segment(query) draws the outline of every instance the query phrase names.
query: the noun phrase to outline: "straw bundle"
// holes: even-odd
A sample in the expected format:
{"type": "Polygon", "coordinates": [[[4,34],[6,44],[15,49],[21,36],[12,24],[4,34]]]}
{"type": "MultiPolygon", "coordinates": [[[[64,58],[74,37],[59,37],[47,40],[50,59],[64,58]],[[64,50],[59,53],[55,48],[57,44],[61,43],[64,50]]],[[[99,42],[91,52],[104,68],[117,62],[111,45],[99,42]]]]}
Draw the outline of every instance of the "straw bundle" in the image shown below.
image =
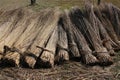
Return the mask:
{"type": "MultiPolygon", "coordinates": [[[[92,55],[92,50],[89,47],[86,41],[80,32],[80,31],[78,31],[78,29],[76,29],[76,31],[74,30],[74,35],[80,50],[80,53],[81,53],[82,59],[85,64],[96,64],[98,61],[95,56],[92,55]],[[78,32],[77,34],[76,32],[78,32]]],[[[74,29],[74,28],[73,28],[74,29]]]]}
{"type": "MultiPolygon", "coordinates": [[[[88,16],[88,21],[89,21],[91,25],[87,26],[90,28],[88,29],[90,36],[91,34],[91,38],[95,51],[96,52],[98,52],[96,54],[100,62],[100,63],[105,64],[105,65],[110,63],[111,64],[113,62],[109,54],[109,53],[105,47],[103,46],[102,41],[100,35],[99,27],[97,27],[101,24],[98,22],[98,18],[97,18],[94,13],[93,6],[92,5],[88,5],[86,6],[87,10],[86,8],[87,12],[86,10],[87,13],[85,14],[88,14],[89,18],[88,16]],[[88,12],[89,11],[91,12],[88,12]],[[106,52],[103,52],[104,51],[106,52]]],[[[86,24],[88,24],[87,22],[86,24]]]]}
{"type": "Polygon", "coordinates": [[[25,61],[25,65],[29,67],[32,67],[33,69],[35,62],[36,64],[36,58],[38,55],[39,57],[39,53],[38,52],[36,57],[36,53],[35,55],[34,52],[31,51],[36,49],[36,46],[39,42],[35,45],[34,45],[34,41],[35,42],[39,41],[39,36],[43,33],[40,33],[40,29],[41,31],[43,27],[40,25],[44,25],[46,20],[46,14],[43,14],[45,11],[48,15],[48,12],[51,10],[44,10],[38,13],[35,13],[31,14],[29,20],[26,21],[30,24],[25,26],[27,26],[27,28],[26,29],[20,37],[18,41],[13,45],[18,48],[20,49],[18,50],[21,50],[24,56],[23,57],[22,63],[23,62],[24,63],[25,61]],[[33,45],[35,46],[31,49],[31,48],[33,45]]]}
{"type": "MultiPolygon", "coordinates": [[[[38,32],[36,30],[37,33],[36,38],[35,38],[33,43],[31,43],[33,44],[29,46],[28,51],[29,51],[35,55],[37,58],[38,56],[37,61],[38,64],[42,61],[38,59],[40,58],[42,51],[43,53],[43,51],[48,42],[51,35],[54,30],[54,29],[57,25],[58,19],[59,19],[60,11],[59,13],[58,9],[53,10],[49,9],[50,10],[46,10],[46,14],[43,15],[45,16],[41,16],[40,21],[42,22],[39,22],[39,25],[36,25],[39,27],[38,32]],[[35,46],[39,46],[43,48],[43,49],[40,49],[35,46]],[[53,20],[51,22],[51,19],[55,19],[53,20]],[[46,33],[47,31],[47,35],[46,33]]],[[[26,57],[26,62],[29,64],[33,64],[28,66],[33,67],[35,65],[36,61],[36,58],[35,60],[34,57],[29,57],[29,59],[27,58],[26,57]],[[33,58],[33,60],[31,60],[32,58],[33,58]]],[[[47,56],[49,57],[49,55],[44,55],[47,56]]],[[[40,66],[42,65],[38,65],[38,67],[40,66]]],[[[49,48],[48,49],[49,51],[49,48]]]]}
{"type": "Polygon", "coordinates": [[[117,8],[112,5],[112,4],[108,4],[108,8],[109,10],[107,11],[111,13],[109,13],[110,19],[110,20],[113,26],[119,40],[120,40],[120,36],[119,38],[120,32],[120,20],[118,12],[119,11],[115,9],[117,8]]]}
{"type": "Polygon", "coordinates": [[[56,45],[57,44],[57,40],[58,40],[58,27],[55,27],[55,28],[46,46],[45,49],[48,49],[48,51],[43,51],[43,53],[41,55],[40,58],[42,60],[43,64],[42,65],[46,66],[46,65],[44,65],[44,62],[45,64],[48,63],[47,66],[52,66],[53,67],[54,66],[54,57],[55,57],[56,45]]]}
{"type": "MultiPolygon", "coordinates": [[[[20,21],[13,26],[15,26],[12,30],[11,28],[12,31],[8,34],[10,35],[6,37],[4,41],[0,42],[2,43],[1,46],[2,44],[1,48],[2,46],[6,47],[3,45],[6,45],[11,48],[14,47],[15,42],[17,41],[24,31],[28,25],[26,26],[25,25],[29,23],[27,23],[28,17],[27,19],[28,15],[27,17],[28,12],[24,13],[26,11],[22,10],[21,9],[21,13],[20,11],[18,16],[22,18],[18,20],[20,21]],[[24,26],[26,27],[22,27],[23,26],[24,26]]],[[[18,66],[19,66],[20,56],[20,54],[19,53],[15,51],[11,52],[12,51],[7,51],[3,54],[7,54],[4,56],[4,62],[6,60],[10,61],[10,63],[13,63],[17,65],[18,66]],[[14,62],[11,62],[12,60],[14,62]]]]}
{"type": "Polygon", "coordinates": [[[74,36],[72,32],[71,26],[73,26],[70,20],[68,13],[69,13],[68,10],[66,10],[64,15],[63,16],[63,25],[65,26],[63,26],[66,32],[67,32],[68,44],[69,51],[70,55],[69,53],[70,57],[70,58],[79,57],[81,56],[76,42],[75,41],[73,36],[74,36]]]}
{"type": "Polygon", "coordinates": [[[109,35],[109,32],[111,34],[115,33],[113,32],[109,31],[113,29],[110,29],[110,25],[108,28],[107,24],[107,20],[106,22],[107,18],[105,21],[104,18],[103,19],[102,15],[99,9],[97,9],[96,12],[95,12],[98,18],[97,20],[98,22],[98,27],[100,31],[101,38],[103,42],[103,44],[107,49],[109,51],[110,55],[115,55],[115,53],[112,47],[112,43],[111,38],[109,35]],[[107,29],[109,29],[108,31],[107,33],[107,29]]]}
{"type": "Polygon", "coordinates": [[[62,20],[60,20],[58,24],[58,41],[57,46],[58,44],[57,48],[56,57],[55,58],[57,63],[69,60],[68,47],[68,42],[67,35],[61,24],[63,24],[62,20]]]}
{"type": "Polygon", "coordinates": [[[99,17],[97,13],[97,16],[106,30],[112,41],[112,44],[118,47],[119,46],[119,42],[118,38],[116,34],[110,21],[109,20],[104,14],[100,16],[99,17]],[[101,16],[102,16],[102,17],[101,18],[101,16]]]}
{"type": "Polygon", "coordinates": [[[3,23],[1,23],[0,32],[0,40],[1,44],[0,42],[1,47],[0,45],[0,50],[2,50],[3,45],[5,42],[4,41],[5,39],[9,34],[12,30],[12,27],[14,30],[14,24],[13,26],[15,19],[16,21],[16,16],[17,18],[16,14],[13,14],[15,15],[10,18],[8,18],[8,20],[3,23]]]}
{"type": "MultiPolygon", "coordinates": [[[[74,25],[74,22],[71,22],[71,19],[69,23],[70,23],[74,26],[70,26],[72,34],[74,39],[77,44],[79,50],[83,61],[85,64],[94,64],[98,61],[95,56],[92,55],[92,52],[87,43],[84,37],[81,33],[77,26],[74,25]]],[[[72,16],[70,14],[67,15],[72,16]]],[[[72,19],[74,19],[73,17],[72,19]]],[[[71,12],[72,14],[72,11],[71,12]]],[[[70,18],[69,17],[69,19],[70,19],[70,18]]]]}
{"type": "Polygon", "coordinates": [[[86,0],[85,1],[85,8],[81,11],[78,7],[74,7],[70,10],[65,10],[62,12],[58,9],[54,8],[41,10],[40,12],[35,12],[30,10],[26,8],[21,8],[13,10],[7,11],[0,11],[0,64],[11,65],[11,66],[36,68],[45,67],[53,67],[57,63],[61,63],[65,61],[70,60],[79,59],[77,60],[82,61],[86,64],[90,64],[88,65],[99,63],[103,65],[107,65],[113,63],[112,58],[110,55],[115,55],[115,48],[120,49],[120,22],[120,9],[115,6],[111,4],[100,4],[99,6],[95,6],[95,8],[91,3],[91,1],[86,2],[86,0]]]}

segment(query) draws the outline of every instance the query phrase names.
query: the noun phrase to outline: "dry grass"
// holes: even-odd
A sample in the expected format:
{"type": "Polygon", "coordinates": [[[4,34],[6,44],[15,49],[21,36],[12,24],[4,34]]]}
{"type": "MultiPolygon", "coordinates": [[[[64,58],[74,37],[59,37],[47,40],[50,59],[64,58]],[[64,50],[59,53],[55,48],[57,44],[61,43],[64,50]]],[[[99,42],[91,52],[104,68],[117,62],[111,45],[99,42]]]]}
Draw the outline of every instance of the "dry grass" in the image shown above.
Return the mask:
{"type": "Polygon", "coordinates": [[[80,62],[70,62],[72,61],[68,62],[64,64],[59,66],[55,66],[55,68],[53,69],[31,69],[15,68],[5,68],[1,70],[0,71],[0,79],[3,80],[14,80],[12,79],[16,80],[20,79],[21,80],[29,80],[27,79],[32,80],[119,80],[120,76],[120,66],[118,64],[119,62],[118,61],[113,65],[110,67],[105,67],[93,66],[95,67],[86,66],[86,67],[80,64],[78,63],[80,62]]]}

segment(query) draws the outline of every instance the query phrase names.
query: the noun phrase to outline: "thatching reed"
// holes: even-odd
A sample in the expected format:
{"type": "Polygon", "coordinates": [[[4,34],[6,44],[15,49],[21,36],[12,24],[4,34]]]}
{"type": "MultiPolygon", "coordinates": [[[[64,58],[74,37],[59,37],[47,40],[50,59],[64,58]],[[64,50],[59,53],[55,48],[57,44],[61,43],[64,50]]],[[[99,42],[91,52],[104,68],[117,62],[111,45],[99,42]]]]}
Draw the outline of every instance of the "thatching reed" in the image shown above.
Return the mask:
{"type": "Polygon", "coordinates": [[[83,19],[83,15],[82,15],[80,10],[76,7],[72,9],[69,15],[70,15],[70,16],[72,23],[73,25],[74,23],[73,31],[75,28],[76,32],[75,30],[74,32],[75,35],[73,36],[76,36],[77,43],[79,46],[80,49],[81,47],[81,55],[84,55],[82,57],[84,62],[87,64],[94,64],[98,62],[98,61],[94,55],[92,55],[92,51],[89,46],[85,38],[87,35],[86,36],[83,34],[81,33],[85,32],[86,33],[87,28],[86,31],[84,27],[85,27],[84,21],[81,19],[83,19]],[[78,35],[77,33],[78,31],[78,35]]]}
{"type": "Polygon", "coordinates": [[[11,48],[13,47],[15,43],[19,38],[23,32],[26,28],[28,26],[24,26],[28,23],[25,21],[27,21],[29,16],[26,15],[30,13],[29,11],[23,11],[26,9],[19,9],[17,10],[13,10],[13,13],[11,10],[10,13],[11,11],[14,15],[11,17],[9,18],[11,18],[9,22],[9,20],[1,25],[2,26],[1,28],[3,29],[0,29],[2,33],[0,36],[0,43],[1,41],[0,45],[0,49],[1,51],[3,50],[7,53],[2,53],[5,54],[6,54],[3,59],[3,60],[7,61],[5,60],[9,61],[7,62],[11,61],[9,62],[14,61],[11,63],[15,64],[14,63],[19,66],[20,56],[20,54],[15,51],[11,52],[11,50],[7,51],[5,51],[6,48],[3,49],[4,46],[5,48],[5,44],[6,45],[11,48]],[[23,26],[25,27],[20,27],[23,26]]]}
{"type": "MultiPolygon", "coordinates": [[[[67,30],[71,31],[71,35],[72,35],[77,47],[78,47],[79,53],[81,55],[82,59],[85,64],[93,64],[97,62],[97,61],[96,57],[92,55],[92,52],[87,43],[87,42],[84,37],[79,30],[77,26],[74,25],[74,22],[73,24],[70,17],[74,14],[71,15],[70,13],[72,12],[68,13],[66,10],[66,16],[68,16],[68,18],[66,18],[66,21],[68,19],[68,21],[70,25],[67,30]]],[[[72,19],[73,19],[73,18],[72,17],[72,19]]],[[[74,54],[75,54],[75,53],[74,52],[74,54]]]]}
{"type": "Polygon", "coordinates": [[[112,42],[113,42],[110,36],[111,35],[115,34],[113,29],[109,28],[112,26],[108,26],[107,23],[107,21],[109,20],[105,19],[104,20],[105,16],[103,18],[103,16],[100,11],[99,9],[96,9],[95,13],[98,18],[98,21],[99,25],[98,25],[101,37],[101,38],[103,42],[102,41],[103,45],[104,46],[105,46],[109,52],[111,56],[112,55],[115,55],[114,49],[112,47],[112,42]],[[111,32],[112,31],[114,32],[111,32]]]}
{"type": "MultiPolygon", "coordinates": [[[[108,51],[107,50],[106,48],[110,48],[108,50],[111,50],[112,48],[107,46],[103,46],[103,42],[105,42],[101,40],[105,40],[103,39],[108,40],[109,40],[109,38],[108,33],[107,35],[105,28],[104,30],[103,24],[102,26],[99,20],[96,16],[94,12],[94,10],[93,5],[86,5],[86,13],[88,17],[86,17],[90,23],[91,24],[91,28],[89,25],[89,29],[88,29],[91,36],[91,39],[93,43],[94,49],[97,54],[96,54],[98,58],[101,63],[106,63],[104,64],[112,63],[112,60],[110,56],[108,51]],[[93,36],[95,37],[92,37],[93,36]]],[[[110,45],[110,43],[107,43],[107,45],[110,45]]]]}
{"type": "Polygon", "coordinates": [[[67,32],[68,44],[69,51],[70,55],[70,58],[76,57],[80,57],[81,56],[76,42],[75,41],[74,36],[72,30],[71,26],[72,27],[73,26],[71,22],[68,14],[70,12],[67,10],[65,10],[62,20],[63,20],[63,26],[66,32],[67,32]]]}
{"type": "Polygon", "coordinates": [[[56,59],[55,62],[59,63],[62,62],[70,60],[69,59],[68,47],[68,43],[67,34],[63,28],[63,27],[62,23],[63,25],[62,19],[63,18],[61,18],[58,23],[58,38],[57,47],[56,52],[57,50],[56,54],[57,52],[55,59],[56,59]]]}
{"type": "MultiPolygon", "coordinates": [[[[119,36],[120,34],[120,19],[119,21],[120,17],[119,19],[119,13],[120,11],[117,9],[116,8],[114,5],[110,4],[105,6],[108,8],[109,16],[109,18],[112,24],[115,31],[117,35],[119,40],[120,40],[119,36]]],[[[106,15],[107,15],[107,14],[106,13],[106,15]]]]}
{"type": "MultiPolygon", "coordinates": [[[[50,36],[54,30],[54,29],[57,25],[58,20],[60,12],[57,10],[46,10],[42,12],[47,12],[45,14],[41,13],[41,16],[40,16],[38,21],[41,21],[37,23],[40,23],[36,26],[37,28],[38,29],[34,28],[36,30],[32,32],[36,32],[35,33],[36,35],[33,40],[35,41],[30,43],[32,44],[30,44],[28,49],[26,50],[29,51],[35,55],[35,56],[40,58],[41,55],[43,51],[43,49],[40,49],[35,46],[39,46],[45,48],[47,45],[50,38],[50,36]],[[46,33],[47,31],[47,35],[46,33]],[[53,19],[55,20],[52,20],[53,19]]],[[[31,62],[27,62],[29,65],[30,63],[34,66],[36,62],[36,60],[33,60],[31,62]]],[[[28,58],[25,60],[29,61],[28,58]]],[[[32,37],[35,35],[30,36],[32,37]]],[[[32,34],[34,33],[30,33],[32,34]]],[[[34,59],[34,57],[32,58],[34,59]]],[[[47,58],[47,55],[46,56],[47,58]]],[[[49,58],[49,55],[48,56],[49,58]]],[[[31,58],[30,59],[31,61],[31,58]]]]}
{"type": "Polygon", "coordinates": [[[99,63],[102,65],[107,65],[113,63],[112,57],[111,56],[115,55],[115,51],[120,49],[120,17],[120,9],[115,6],[111,4],[105,4],[101,3],[98,7],[97,5],[93,6],[89,1],[89,3],[85,3],[85,8],[81,10],[77,7],[74,7],[70,10],[63,10],[63,13],[60,9],[56,8],[46,9],[36,12],[26,8],[21,8],[13,10],[6,11],[0,10],[0,64],[3,65],[3,64],[8,66],[8,65],[20,67],[40,68],[41,67],[54,67],[55,64],[61,63],[65,61],[71,60],[78,59],[77,61],[81,61],[85,64],[89,65],[99,63]]]}
{"type": "MultiPolygon", "coordinates": [[[[22,10],[20,9],[21,10],[17,9],[22,12],[19,12],[19,15],[16,16],[20,18],[19,19],[20,20],[16,22],[11,22],[12,24],[12,26],[8,25],[8,29],[6,25],[6,29],[4,32],[3,29],[4,27],[2,26],[3,28],[1,29],[3,33],[2,35],[1,33],[1,43],[0,43],[2,48],[1,49],[2,52],[4,45],[6,45],[10,47],[15,47],[19,49],[22,53],[24,56],[23,61],[25,61],[26,65],[27,63],[29,67],[34,67],[34,66],[36,62],[36,58],[32,57],[34,56],[29,56],[30,52],[31,53],[38,57],[42,51],[42,50],[39,49],[35,46],[39,46],[43,47],[45,46],[45,42],[47,42],[48,37],[49,39],[50,33],[54,32],[53,31],[53,29],[56,25],[57,27],[57,23],[59,16],[60,12],[59,14],[58,10],[49,9],[41,11],[42,12],[36,13],[32,12],[28,10],[27,11],[23,9],[22,10]],[[11,29],[11,33],[10,34],[9,29],[11,29]],[[46,36],[46,31],[47,33],[49,30],[49,32],[46,36]],[[53,20],[51,22],[51,19],[55,19],[53,20]],[[44,14],[42,13],[47,12],[44,14]],[[48,29],[45,28],[49,27],[48,28],[48,29]],[[44,23],[49,23],[47,24],[44,23]],[[50,15],[51,13],[51,17],[50,15]],[[13,29],[12,27],[13,25],[13,29]],[[8,32],[8,36],[7,34],[8,32]],[[25,52],[25,56],[24,54],[25,52]],[[40,40],[41,39],[43,40],[40,40]],[[26,55],[27,54],[29,55],[26,55]]],[[[15,13],[17,14],[16,12],[12,12],[15,14],[15,13]]],[[[15,19],[13,20],[19,20],[17,19],[15,19]]],[[[8,55],[10,55],[9,53],[8,55]]]]}

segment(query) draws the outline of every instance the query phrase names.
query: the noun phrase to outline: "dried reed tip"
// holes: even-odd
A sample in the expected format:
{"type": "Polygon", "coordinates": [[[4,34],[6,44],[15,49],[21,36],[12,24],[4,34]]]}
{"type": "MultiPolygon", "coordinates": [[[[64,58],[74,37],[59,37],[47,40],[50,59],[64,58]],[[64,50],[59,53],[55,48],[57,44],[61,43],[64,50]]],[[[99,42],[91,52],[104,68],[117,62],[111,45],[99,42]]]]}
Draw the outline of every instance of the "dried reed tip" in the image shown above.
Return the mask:
{"type": "Polygon", "coordinates": [[[59,63],[63,62],[62,63],[65,61],[68,61],[69,60],[69,56],[68,52],[64,50],[60,50],[58,53],[58,54],[55,58],[55,62],[59,63]]]}
{"type": "Polygon", "coordinates": [[[110,65],[114,62],[113,61],[110,55],[106,53],[99,53],[97,56],[98,59],[100,63],[100,65],[104,65],[102,66],[106,65],[110,65]]]}
{"type": "Polygon", "coordinates": [[[114,50],[110,50],[109,52],[110,56],[115,56],[115,51],[114,50]]]}
{"type": "Polygon", "coordinates": [[[81,55],[80,54],[77,46],[71,46],[69,49],[72,54],[71,58],[72,57],[81,57],[81,55]]]}
{"type": "Polygon", "coordinates": [[[4,56],[2,60],[3,66],[7,67],[8,66],[19,67],[20,66],[19,62],[20,64],[20,54],[16,52],[11,53],[13,52],[10,52],[10,53],[4,56]]]}
{"type": "Polygon", "coordinates": [[[86,55],[82,56],[83,62],[88,65],[94,65],[98,63],[98,61],[96,57],[91,54],[84,54],[86,55]]]}

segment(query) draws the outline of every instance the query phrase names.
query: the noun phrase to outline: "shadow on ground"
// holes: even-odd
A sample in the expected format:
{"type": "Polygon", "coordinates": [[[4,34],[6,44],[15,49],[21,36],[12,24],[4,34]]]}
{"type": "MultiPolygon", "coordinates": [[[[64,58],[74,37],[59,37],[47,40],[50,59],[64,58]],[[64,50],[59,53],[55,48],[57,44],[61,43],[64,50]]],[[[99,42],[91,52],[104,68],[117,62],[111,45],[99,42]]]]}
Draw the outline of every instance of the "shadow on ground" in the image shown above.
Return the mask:
{"type": "Polygon", "coordinates": [[[35,69],[21,68],[17,68],[13,67],[9,68],[1,68],[0,71],[0,80],[119,80],[120,78],[120,55],[118,52],[115,58],[114,56],[114,59],[115,63],[113,65],[105,67],[103,66],[89,66],[83,65],[79,62],[70,61],[58,66],[57,64],[53,70],[53,68],[51,69],[35,69]]]}

